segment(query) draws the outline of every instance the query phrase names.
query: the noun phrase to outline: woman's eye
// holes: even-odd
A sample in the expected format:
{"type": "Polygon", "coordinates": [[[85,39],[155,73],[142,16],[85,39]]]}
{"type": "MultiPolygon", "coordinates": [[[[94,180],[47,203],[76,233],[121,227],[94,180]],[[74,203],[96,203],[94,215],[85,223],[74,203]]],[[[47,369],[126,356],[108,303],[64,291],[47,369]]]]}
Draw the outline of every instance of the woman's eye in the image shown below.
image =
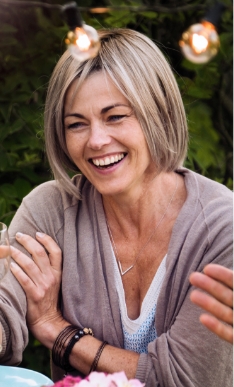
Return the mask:
{"type": "Polygon", "coordinates": [[[81,122],[77,122],[67,125],[66,126],[67,129],[81,129],[85,127],[85,123],[81,122]]]}
{"type": "Polygon", "coordinates": [[[119,121],[120,120],[125,117],[127,116],[125,115],[113,115],[108,117],[108,121],[113,122],[119,121]]]}

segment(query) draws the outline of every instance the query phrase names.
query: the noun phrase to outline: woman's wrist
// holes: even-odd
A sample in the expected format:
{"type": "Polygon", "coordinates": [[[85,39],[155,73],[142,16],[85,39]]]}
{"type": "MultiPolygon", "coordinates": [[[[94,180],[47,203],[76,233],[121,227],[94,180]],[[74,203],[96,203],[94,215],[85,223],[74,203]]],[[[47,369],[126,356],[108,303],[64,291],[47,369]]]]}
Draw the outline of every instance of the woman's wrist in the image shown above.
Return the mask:
{"type": "Polygon", "coordinates": [[[57,319],[52,321],[46,322],[37,326],[30,327],[30,330],[35,337],[45,346],[49,349],[52,350],[55,341],[58,336],[63,329],[71,325],[68,321],[64,320],[61,315],[61,317],[57,319]]]}
{"type": "Polygon", "coordinates": [[[88,336],[93,336],[92,328],[83,328],[72,325],[68,325],[59,334],[54,343],[52,350],[52,359],[54,364],[59,367],[63,369],[68,372],[75,368],[71,366],[70,361],[70,356],[73,348],[77,342],[85,336],[90,335],[88,336]]]}
{"type": "Polygon", "coordinates": [[[91,335],[86,335],[75,345],[70,355],[69,360],[70,364],[81,372],[86,375],[89,374],[90,369],[93,362],[96,354],[99,349],[102,342],[94,337],[90,336],[91,335]]]}

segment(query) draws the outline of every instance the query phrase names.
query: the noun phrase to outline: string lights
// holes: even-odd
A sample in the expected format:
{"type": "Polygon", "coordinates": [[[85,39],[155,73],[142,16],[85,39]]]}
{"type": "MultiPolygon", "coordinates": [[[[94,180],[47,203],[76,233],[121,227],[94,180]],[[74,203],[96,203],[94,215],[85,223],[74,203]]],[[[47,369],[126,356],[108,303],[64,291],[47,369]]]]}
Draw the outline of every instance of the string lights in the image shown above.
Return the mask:
{"type": "MultiPolygon", "coordinates": [[[[78,7],[76,2],[68,3],[64,5],[44,3],[39,1],[19,0],[1,0],[0,4],[7,5],[11,4],[15,5],[46,8],[49,9],[56,9],[61,11],[70,29],[65,40],[68,49],[77,60],[82,61],[96,56],[98,52],[100,45],[97,31],[92,27],[85,24],[80,15],[80,11],[87,11],[91,13],[104,13],[116,10],[122,10],[140,12],[149,10],[161,13],[170,13],[190,11],[194,9],[204,9],[206,4],[187,4],[179,7],[169,8],[162,6],[118,6],[98,7],[94,8],[90,7],[78,7]]],[[[190,61],[198,64],[207,62],[213,58],[217,53],[220,45],[219,37],[216,29],[225,6],[220,3],[216,3],[209,11],[200,23],[192,25],[188,30],[183,33],[179,44],[182,54],[190,61]]]]}
{"type": "Polygon", "coordinates": [[[99,51],[100,45],[98,34],[96,30],[92,27],[86,24],[82,21],[80,13],[75,2],[73,2],[63,6],[62,11],[66,19],[68,25],[70,29],[65,40],[68,49],[74,58],[78,59],[79,61],[83,61],[90,58],[95,57],[99,51]]]}
{"type": "Polygon", "coordinates": [[[202,63],[206,63],[212,59],[218,52],[219,47],[220,43],[219,37],[216,29],[221,17],[222,13],[224,9],[224,5],[220,3],[216,3],[208,12],[200,23],[195,24],[189,27],[189,29],[182,34],[182,38],[179,42],[180,47],[182,52],[187,59],[192,62],[200,64],[202,63]]]}

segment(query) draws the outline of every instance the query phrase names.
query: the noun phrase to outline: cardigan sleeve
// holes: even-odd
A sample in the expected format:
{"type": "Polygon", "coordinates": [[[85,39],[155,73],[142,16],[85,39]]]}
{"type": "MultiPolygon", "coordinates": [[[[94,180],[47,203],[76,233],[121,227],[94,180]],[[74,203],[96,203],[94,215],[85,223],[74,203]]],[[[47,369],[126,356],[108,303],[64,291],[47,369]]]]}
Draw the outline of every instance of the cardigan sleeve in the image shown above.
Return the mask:
{"type": "MultiPolygon", "coordinates": [[[[28,342],[28,331],[26,321],[27,303],[25,294],[22,288],[11,272],[10,270],[0,283],[0,321],[3,332],[3,347],[0,356],[0,364],[11,365],[18,365],[22,360],[22,354],[28,342]]],[[[29,235],[35,238],[36,231],[46,232],[56,239],[56,234],[55,229],[61,227],[60,211],[52,211],[56,207],[62,210],[61,195],[53,182],[49,182],[41,185],[35,189],[23,200],[12,221],[9,228],[9,236],[14,236],[18,231],[29,235]],[[49,212],[41,210],[45,205],[50,208],[49,212]],[[52,206],[49,202],[57,204],[52,206]]],[[[29,256],[31,255],[18,243],[15,241],[11,244],[29,256]]]]}
{"type": "Polygon", "coordinates": [[[140,355],[136,377],[145,383],[146,387],[196,387],[200,386],[213,387],[217,387],[222,386],[229,387],[233,386],[232,377],[232,345],[223,341],[207,330],[199,321],[199,317],[201,310],[195,306],[190,306],[189,293],[172,327],[166,332],[162,334],[153,342],[149,344],[149,353],[140,355]]]}

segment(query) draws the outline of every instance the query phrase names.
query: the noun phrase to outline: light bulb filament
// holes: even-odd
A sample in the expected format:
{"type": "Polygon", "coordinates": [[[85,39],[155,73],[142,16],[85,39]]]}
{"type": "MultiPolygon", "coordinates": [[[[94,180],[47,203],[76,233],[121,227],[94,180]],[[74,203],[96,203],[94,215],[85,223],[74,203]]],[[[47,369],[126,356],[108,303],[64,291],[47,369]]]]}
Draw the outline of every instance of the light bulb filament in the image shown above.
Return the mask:
{"type": "Polygon", "coordinates": [[[203,52],[205,52],[208,46],[208,42],[207,38],[201,35],[194,33],[192,36],[192,47],[195,52],[195,53],[200,54],[203,52]]]}
{"type": "Polygon", "coordinates": [[[89,38],[85,32],[82,28],[76,28],[76,31],[78,38],[76,39],[76,43],[80,50],[85,51],[89,49],[91,44],[91,42],[89,38]]]}

